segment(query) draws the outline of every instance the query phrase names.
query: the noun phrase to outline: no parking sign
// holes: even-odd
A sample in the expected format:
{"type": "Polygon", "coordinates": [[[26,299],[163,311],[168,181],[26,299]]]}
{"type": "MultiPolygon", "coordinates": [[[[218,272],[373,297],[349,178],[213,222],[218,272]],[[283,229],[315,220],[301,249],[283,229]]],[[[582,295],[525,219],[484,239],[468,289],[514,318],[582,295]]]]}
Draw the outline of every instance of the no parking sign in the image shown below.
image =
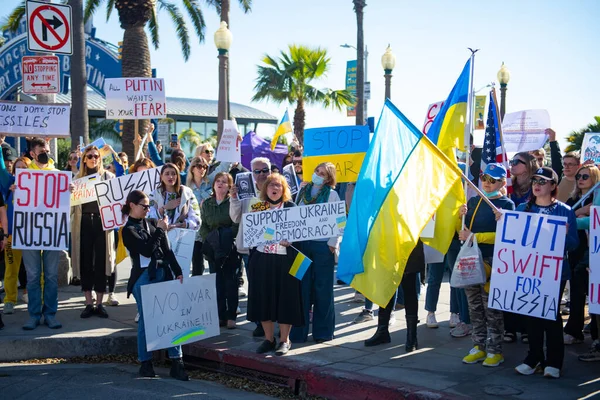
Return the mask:
{"type": "Polygon", "coordinates": [[[30,51],[43,52],[51,52],[63,54],[72,54],[71,27],[71,7],[62,5],[33,1],[27,1],[26,5],[27,11],[27,22],[28,48],[30,51]]]}

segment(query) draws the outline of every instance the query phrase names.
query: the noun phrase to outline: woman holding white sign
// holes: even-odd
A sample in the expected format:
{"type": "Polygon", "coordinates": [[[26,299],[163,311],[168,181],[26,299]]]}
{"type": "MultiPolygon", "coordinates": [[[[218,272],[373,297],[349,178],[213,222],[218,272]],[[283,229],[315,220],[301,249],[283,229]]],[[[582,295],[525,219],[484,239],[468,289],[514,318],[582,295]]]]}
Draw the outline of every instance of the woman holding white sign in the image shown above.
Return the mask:
{"type": "MultiPolygon", "coordinates": [[[[84,293],[86,306],[79,317],[88,318],[94,315],[104,318],[109,318],[103,304],[103,299],[107,283],[107,277],[114,273],[115,261],[114,233],[112,230],[104,231],[100,216],[98,201],[92,201],[87,203],[71,207],[71,224],[72,246],[71,259],[74,271],[80,271],[82,289],[84,293]],[[96,294],[96,305],[92,297],[92,289],[96,294]]],[[[94,174],[98,174],[98,180],[102,181],[114,178],[113,174],[104,170],[99,149],[95,146],[90,146],[85,149],[82,155],[80,169],[76,180],[94,174]]]]}
{"type": "MultiPolygon", "coordinates": [[[[518,373],[525,375],[531,375],[539,368],[544,368],[544,377],[559,378],[564,358],[564,344],[562,320],[560,313],[556,309],[556,317],[553,321],[529,316],[525,317],[529,339],[529,352],[523,363],[515,368],[518,373]],[[544,335],[546,344],[546,353],[544,353],[544,335]]],[[[558,188],[558,175],[550,168],[544,167],[538,169],[531,178],[532,195],[529,201],[517,207],[517,211],[537,213],[564,217],[568,218],[565,245],[565,256],[563,260],[560,290],[558,298],[562,298],[562,293],[570,274],[570,268],[568,262],[567,252],[575,250],[579,243],[576,218],[575,214],[570,207],[556,199],[558,188]]]]}

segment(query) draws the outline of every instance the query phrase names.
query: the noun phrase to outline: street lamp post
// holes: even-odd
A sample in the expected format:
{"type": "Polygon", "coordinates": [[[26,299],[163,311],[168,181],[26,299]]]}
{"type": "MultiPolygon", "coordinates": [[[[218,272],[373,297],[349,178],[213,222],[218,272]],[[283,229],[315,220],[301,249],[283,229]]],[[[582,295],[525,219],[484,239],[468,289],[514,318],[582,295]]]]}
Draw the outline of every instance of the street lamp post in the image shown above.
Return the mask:
{"type": "Polygon", "coordinates": [[[228,65],[228,51],[232,42],[232,35],[225,21],[221,21],[219,29],[214,33],[214,41],[219,53],[219,85],[218,108],[218,117],[217,142],[220,143],[221,138],[223,131],[223,121],[229,119],[227,103],[228,103],[227,73],[228,65]]]}
{"type": "Polygon", "coordinates": [[[502,121],[505,114],[505,110],[506,96],[507,85],[510,79],[510,71],[506,67],[503,62],[501,67],[497,74],[497,77],[500,84],[501,99],[500,106],[500,115],[502,121]]]}
{"type": "Polygon", "coordinates": [[[391,99],[391,81],[393,68],[395,67],[396,59],[395,55],[392,52],[389,44],[387,48],[381,59],[382,66],[384,70],[385,84],[385,99],[391,99]]]}
{"type": "MultiPolygon", "coordinates": [[[[366,83],[368,83],[368,73],[367,75],[368,69],[367,70],[368,62],[368,57],[369,55],[367,46],[365,46],[364,55],[364,75],[363,80],[364,82],[362,86],[363,88],[363,96],[359,96],[357,92],[357,100],[362,97],[363,101],[363,116],[365,120],[368,118],[368,97],[365,92],[366,83]]],[[[344,44],[339,47],[346,48],[351,48],[357,50],[355,46],[347,44],[344,44]]],[[[360,125],[365,124],[364,120],[360,125]]],[[[357,107],[361,106],[357,102],[357,107]]],[[[359,85],[357,83],[357,90],[359,85]]]]}

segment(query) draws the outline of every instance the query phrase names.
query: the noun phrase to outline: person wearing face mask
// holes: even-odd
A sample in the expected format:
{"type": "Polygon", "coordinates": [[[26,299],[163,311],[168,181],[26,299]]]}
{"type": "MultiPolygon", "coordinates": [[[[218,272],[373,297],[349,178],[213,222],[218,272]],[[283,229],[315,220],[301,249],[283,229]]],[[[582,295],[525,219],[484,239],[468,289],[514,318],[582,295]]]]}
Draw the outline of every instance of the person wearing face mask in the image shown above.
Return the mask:
{"type": "Polygon", "coordinates": [[[501,215],[498,209],[515,210],[515,206],[513,202],[500,192],[506,185],[506,170],[503,165],[496,163],[491,163],[486,166],[481,178],[483,193],[498,208],[493,210],[480,196],[473,197],[459,211],[460,218],[458,222],[459,240],[466,241],[472,232],[477,240],[484,262],[488,281],[484,284],[471,286],[465,288],[471,322],[473,326],[471,338],[474,346],[462,361],[466,364],[475,364],[483,360],[483,366],[490,367],[499,366],[504,360],[502,349],[504,325],[503,312],[488,308],[489,282],[493,257],[497,221],[501,215]],[[462,226],[462,216],[466,217],[462,226]]]}
{"type": "MultiPolygon", "coordinates": [[[[303,242],[302,249],[305,255],[313,261],[302,279],[302,285],[304,304],[304,320],[309,321],[310,302],[313,304],[312,335],[317,344],[334,339],[335,315],[333,289],[334,277],[335,254],[338,250],[341,237],[336,236],[328,239],[314,240],[303,242]]],[[[340,201],[338,193],[334,190],[336,183],[336,172],[335,165],[329,162],[325,162],[318,165],[315,169],[310,182],[301,189],[297,198],[298,205],[306,205],[340,201]]],[[[308,323],[303,326],[292,328],[291,340],[295,342],[306,342],[310,327],[308,323]]]]}

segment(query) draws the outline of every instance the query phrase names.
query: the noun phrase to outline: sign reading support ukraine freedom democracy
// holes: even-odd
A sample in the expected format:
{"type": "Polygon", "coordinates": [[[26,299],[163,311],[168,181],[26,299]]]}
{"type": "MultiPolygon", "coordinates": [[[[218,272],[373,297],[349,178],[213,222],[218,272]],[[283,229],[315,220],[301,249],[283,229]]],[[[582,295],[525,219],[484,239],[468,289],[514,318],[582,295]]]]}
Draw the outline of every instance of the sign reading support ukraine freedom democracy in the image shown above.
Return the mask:
{"type": "Polygon", "coordinates": [[[600,207],[596,206],[592,206],[590,210],[589,239],[589,293],[589,312],[592,314],[600,314],[600,207]]]}
{"type": "Polygon", "coordinates": [[[559,303],[559,295],[565,245],[567,218],[533,213],[506,211],[497,225],[488,307],[499,310],[551,320],[556,320],[559,303]]]}
{"type": "Polygon", "coordinates": [[[147,351],[162,349],[194,342],[216,336],[220,334],[215,279],[215,274],[189,277],[185,276],[182,283],[178,280],[174,280],[141,286],[141,290],[143,313],[147,351]]]}
{"type": "Polygon", "coordinates": [[[339,126],[337,127],[315,128],[305,130],[304,135],[304,144],[303,163],[304,177],[310,179],[314,170],[320,163],[327,162],[332,162],[336,168],[336,177],[338,182],[356,182],[367,150],[369,146],[369,130],[368,126],[339,126]]]}
{"type": "Polygon", "coordinates": [[[344,200],[339,202],[315,204],[311,205],[277,209],[243,214],[242,218],[243,230],[243,241],[244,247],[250,248],[262,245],[277,243],[283,240],[294,242],[321,239],[342,236],[346,225],[346,208],[344,200]]]}

